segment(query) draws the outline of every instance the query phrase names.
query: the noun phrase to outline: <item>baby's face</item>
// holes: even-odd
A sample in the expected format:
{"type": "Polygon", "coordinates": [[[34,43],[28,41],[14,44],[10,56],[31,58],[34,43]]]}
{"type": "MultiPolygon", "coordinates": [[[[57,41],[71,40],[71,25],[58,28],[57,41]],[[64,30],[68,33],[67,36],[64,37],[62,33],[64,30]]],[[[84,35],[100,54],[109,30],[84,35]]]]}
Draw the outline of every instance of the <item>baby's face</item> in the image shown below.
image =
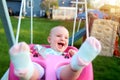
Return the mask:
{"type": "Polygon", "coordinates": [[[66,28],[60,27],[56,27],[58,28],[53,29],[48,39],[48,41],[50,44],[51,48],[57,51],[62,52],[68,47],[68,41],[69,35],[68,30],[64,29],[66,28]]]}

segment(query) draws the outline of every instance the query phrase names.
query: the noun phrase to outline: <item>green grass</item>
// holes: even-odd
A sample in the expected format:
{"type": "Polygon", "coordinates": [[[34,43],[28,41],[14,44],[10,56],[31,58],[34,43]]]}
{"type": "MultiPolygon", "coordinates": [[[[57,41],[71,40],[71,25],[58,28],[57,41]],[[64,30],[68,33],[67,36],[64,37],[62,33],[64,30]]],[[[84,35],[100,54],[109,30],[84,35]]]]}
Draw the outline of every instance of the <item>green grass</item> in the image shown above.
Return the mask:
{"type": "MultiPolygon", "coordinates": [[[[112,57],[98,56],[93,62],[94,76],[95,80],[120,80],[120,76],[119,78],[120,72],[120,58],[112,57]]],[[[34,38],[33,43],[42,44],[48,44],[47,39],[48,34],[51,28],[58,25],[62,25],[66,27],[69,31],[70,32],[70,36],[72,35],[73,23],[73,21],[72,20],[66,21],[68,20],[63,21],[59,20],[55,20],[40,18],[34,18],[33,24],[34,30],[33,36],[34,38]]],[[[4,30],[1,20],[0,21],[0,51],[1,51],[0,56],[0,76],[1,78],[7,69],[8,69],[10,60],[8,52],[9,50],[9,46],[4,30]]],[[[22,41],[24,41],[28,43],[29,45],[30,43],[30,18],[24,18],[26,19],[22,19],[20,35],[19,42],[22,41]]],[[[11,17],[12,24],[13,26],[14,34],[16,34],[16,32],[18,20],[17,18],[11,17]]],[[[74,45],[77,47],[81,45],[81,40],[77,41],[74,45]]]]}
{"type": "Polygon", "coordinates": [[[120,80],[120,76],[119,78],[120,74],[120,58],[112,57],[98,56],[93,62],[94,75],[95,79],[96,80],[120,80]]]}

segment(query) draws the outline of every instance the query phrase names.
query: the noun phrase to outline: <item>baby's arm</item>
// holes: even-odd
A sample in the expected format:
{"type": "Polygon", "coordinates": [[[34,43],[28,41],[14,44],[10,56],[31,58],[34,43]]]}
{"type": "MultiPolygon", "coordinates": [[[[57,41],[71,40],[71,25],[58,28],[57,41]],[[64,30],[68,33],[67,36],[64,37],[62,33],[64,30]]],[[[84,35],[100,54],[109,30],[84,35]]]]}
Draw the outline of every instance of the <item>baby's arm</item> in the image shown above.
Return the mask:
{"type": "Polygon", "coordinates": [[[34,48],[35,51],[44,58],[46,57],[46,53],[45,52],[46,48],[41,45],[35,45],[34,48]]]}

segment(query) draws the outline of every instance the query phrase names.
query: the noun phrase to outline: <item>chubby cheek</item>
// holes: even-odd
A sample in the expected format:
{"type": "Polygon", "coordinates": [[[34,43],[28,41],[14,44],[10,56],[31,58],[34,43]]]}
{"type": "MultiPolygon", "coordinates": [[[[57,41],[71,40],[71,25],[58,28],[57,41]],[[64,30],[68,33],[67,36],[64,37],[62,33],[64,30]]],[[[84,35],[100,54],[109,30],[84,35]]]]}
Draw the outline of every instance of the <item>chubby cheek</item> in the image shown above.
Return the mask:
{"type": "Polygon", "coordinates": [[[56,49],[57,47],[57,43],[54,41],[50,43],[51,48],[56,49]]]}
{"type": "Polygon", "coordinates": [[[68,47],[68,43],[69,41],[67,39],[65,47],[67,48],[68,47]]]}

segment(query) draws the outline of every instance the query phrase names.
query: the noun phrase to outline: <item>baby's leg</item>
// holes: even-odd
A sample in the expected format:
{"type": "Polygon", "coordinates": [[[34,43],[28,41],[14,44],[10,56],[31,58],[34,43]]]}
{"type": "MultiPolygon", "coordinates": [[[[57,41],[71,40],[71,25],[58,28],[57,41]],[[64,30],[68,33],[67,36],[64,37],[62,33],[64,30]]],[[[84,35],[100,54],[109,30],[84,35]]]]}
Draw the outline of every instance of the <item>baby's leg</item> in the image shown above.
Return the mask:
{"type": "Polygon", "coordinates": [[[69,65],[66,65],[62,66],[57,69],[56,75],[58,80],[76,80],[79,76],[81,72],[81,70],[75,71],[73,69],[72,70],[70,65],[69,65]]]}
{"type": "Polygon", "coordinates": [[[22,42],[17,44],[16,44],[9,50],[11,62],[13,63],[14,67],[14,72],[16,76],[19,76],[17,77],[27,80],[33,79],[31,80],[35,79],[33,80],[40,78],[40,75],[42,77],[44,73],[44,69],[39,65],[37,63],[33,63],[31,60],[30,55],[31,54],[30,51],[29,47],[26,43],[22,42]]]}
{"type": "Polygon", "coordinates": [[[60,67],[57,72],[57,76],[59,74],[61,76],[58,76],[60,79],[65,80],[76,80],[85,66],[89,64],[91,61],[92,63],[92,60],[96,58],[96,56],[100,53],[101,49],[101,44],[100,43],[96,38],[92,37],[88,37],[82,45],[77,53],[74,55],[73,56],[71,60],[70,65],[64,66],[65,67],[60,67]]]}

